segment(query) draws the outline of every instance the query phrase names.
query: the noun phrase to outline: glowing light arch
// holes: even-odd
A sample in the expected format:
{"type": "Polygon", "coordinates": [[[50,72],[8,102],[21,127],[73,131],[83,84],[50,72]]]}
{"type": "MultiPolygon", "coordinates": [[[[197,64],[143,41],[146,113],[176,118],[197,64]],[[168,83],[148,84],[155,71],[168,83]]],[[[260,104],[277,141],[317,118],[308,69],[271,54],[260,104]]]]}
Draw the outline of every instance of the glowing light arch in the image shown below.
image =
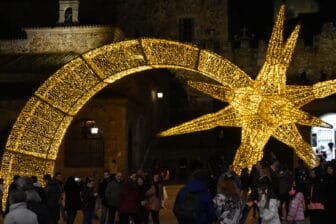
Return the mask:
{"type": "MultiPolygon", "coordinates": [[[[47,173],[52,174],[59,147],[66,132],[73,118],[89,99],[106,86],[128,75],[142,71],[159,68],[176,68],[194,71],[217,81],[235,84],[242,86],[249,84],[251,80],[248,76],[229,61],[220,56],[205,50],[201,50],[194,46],[172,41],[157,39],[137,39],[114,43],[95,49],[84,54],[65,65],[44,82],[29,100],[19,115],[8,138],[1,165],[0,176],[5,179],[5,187],[9,184],[13,175],[35,175],[40,178],[47,173]]],[[[8,192],[4,192],[4,200],[8,192]]]]}

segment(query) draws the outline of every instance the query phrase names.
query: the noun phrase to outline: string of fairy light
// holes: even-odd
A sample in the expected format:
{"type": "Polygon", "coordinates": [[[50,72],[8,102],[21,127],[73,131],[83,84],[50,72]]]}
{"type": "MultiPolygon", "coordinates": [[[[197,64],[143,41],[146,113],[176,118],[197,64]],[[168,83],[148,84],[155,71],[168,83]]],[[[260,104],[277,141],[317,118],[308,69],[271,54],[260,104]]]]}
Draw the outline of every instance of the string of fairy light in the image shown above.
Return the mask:
{"type": "Polygon", "coordinates": [[[281,5],[267,49],[265,62],[255,80],[253,81],[238,68],[234,67],[223,74],[217,74],[221,77],[218,85],[196,82],[188,82],[189,85],[197,90],[229,104],[230,105],[222,109],[217,112],[204,115],[162,132],[158,135],[165,136],[183,134],[210,129],[219,126],[233,126],[242,128],[241,144],[236,153],[233,164],[236,172],[240,173],[241,169],[246,167],[251,169],[253,165],[263,157],[263,149],[268,140],[272,136],[293,148],[298,156],[302,159],[311,167],[318,165],[318,158],[313,152],[309,144],[304,141],[299,132],[295,124],[326,127],[331,129],[332,126],[324,122],[318,118],[308,114],[299,108],[317,98],[322,98],[335,93],[336,80],[332,80],[324,82],[318,83],[312,86],[286,86],[286,75],[294,50],[299,33],[300,25],[296,26],[286,42],[284,42],[283,31],[285,12],[285,7],[281,5]],[[236,79],[231,74],[244,74],[244,81],[236,79]]]}
{"type": "Polygon", "coordinates": [[[292,56],[299,31],[299,26],[296,27],[286,43],[283,43],[283,31],[284,7],[282,6],[275,25],[266,55],[266,60],[256,80],[252,80],[247,74],[228,60],[214,53],[205,50],[201,50],[194,46],[167,40],[145,38],[141,39],[124,41],[107,45],[84,54],[65,65],[44,82],[29,100],[18,117],[9,136],[1,164],[0,177],[4,179],[4,187],[3,204],[8,196],[7,188],[14,175],[34,175],[40,178],[47,173],[52,174],[60,145],[67,130],[73,118],[89,99],[106,86],[128,75],[151,69],[162,68],[168,68],[188,70],[195,74],[201,74],[215,81],[218,85],[205,83],[189,82],[192,87],[224,102],[228,102],[229,106],[217,112],[205,115],[161,133],[162,136],[173,135],[205,130],[218,126],[233,126],[242,128],[242,142],[236,153],[234,164],[236,171],[240,171],[244,166],[249,168],[263,156],[263,148],[271,135],[292,147],[300,158],[304,160],[310,167],[316,165],[316,158],[309,145],[302,138],[295,125],[299,124],[330,127],[326,123],[298,109],[316,98],[322,98],[336,93],[336,80],[332,80],[318,83],[312,86],[292,86],[286,85],[286,72],[292,56]]]}

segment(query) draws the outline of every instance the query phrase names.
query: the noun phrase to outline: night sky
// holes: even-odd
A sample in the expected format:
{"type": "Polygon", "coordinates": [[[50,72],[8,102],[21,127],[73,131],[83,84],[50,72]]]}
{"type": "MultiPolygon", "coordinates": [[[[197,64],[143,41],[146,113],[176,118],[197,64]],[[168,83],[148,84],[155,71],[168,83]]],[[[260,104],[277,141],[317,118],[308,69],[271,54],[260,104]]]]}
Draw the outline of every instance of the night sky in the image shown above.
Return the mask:
{"type": "MultiPolygon", "coordinates": [[[[21,27],[55,26],[58,18],[58,0],[0,0],[0,38],[6,39],[20,36],[21,27]]],[[[229,24],[230,40],[233,41],[235,35],[241,34],[241,27],[248,27],[248,35],[253,35],[256,40],[262,39],[267,40],[273,25],[273,5],[272,0],[229,0],[229,24]]],[[[81,25],[108,24],[118,26],[117,12],[115,6],[120,0],[80,0],[80,9],[79,20],[81,25]]],[[[300,14],[299,17],[287,21],[286,26],[290,31],[292,26],[298,22],[302,23],[301,37],[304,37],[309,42],[313,35],[320,32],[321,24],[327,21],[335,22],[336,12],[336,0],[319,0],[320,12],[313,14],[300,14]]],[[[135,0],[127,0],[131,3],[135,0]]]]}

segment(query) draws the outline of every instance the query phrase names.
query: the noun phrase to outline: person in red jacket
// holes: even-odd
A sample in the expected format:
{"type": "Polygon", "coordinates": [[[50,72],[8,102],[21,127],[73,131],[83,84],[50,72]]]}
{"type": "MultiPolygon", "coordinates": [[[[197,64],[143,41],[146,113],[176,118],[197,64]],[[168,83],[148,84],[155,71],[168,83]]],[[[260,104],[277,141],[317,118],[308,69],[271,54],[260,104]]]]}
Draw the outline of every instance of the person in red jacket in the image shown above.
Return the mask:
{"type": "Polygon", "coordinates": [[[131,218],[135,224],[139,224],[142,223],[140,212],[141,206],[141,200],[140,191],[136,184],[133,180],[130,179],[123,185],[119,193],[118,202],[117,208],[119,213],[119,224],[129,224],[130,220],[131,218]]]}

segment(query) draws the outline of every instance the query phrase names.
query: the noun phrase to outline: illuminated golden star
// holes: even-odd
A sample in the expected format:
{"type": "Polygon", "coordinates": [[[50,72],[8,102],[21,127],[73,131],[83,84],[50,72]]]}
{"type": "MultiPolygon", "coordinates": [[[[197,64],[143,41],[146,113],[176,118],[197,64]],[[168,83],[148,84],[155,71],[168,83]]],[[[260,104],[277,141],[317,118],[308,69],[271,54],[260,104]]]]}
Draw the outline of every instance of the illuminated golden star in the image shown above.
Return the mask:
{"type": "Polygon", "coordinates": [[[336,80],[332,80],[318,83],[312,86],[300,86],[286,85],[286,75],[293,53],[301,26],[297,25],[285,43],[283,39],[283,27],[284,23],[285,7],[281,6],[275,23],[266,54],[266,59],[256,79],[253,80],[241,70],[234,66],[233,74],[244,74],[244,83],[240,80],[235,80],[227,74],[223,74],[221,85],[217,85],[200,82],[187,82],[190,86],[219,100],[229,103],[229,105],[215,113],[207,114],[162,132],[158,135],[165,136],[182,134],[206,130],[219,126],[241,127],[242,131],[241,144],[236,153],[233,164],[236,171],[240,173],[241,169],[245,167],[251,168],[253,164],[262,159],[263,155],[263,148],[271,136],[293,148],[298,156],[302,159],[311,167],[317,166],[318,158],[313,152],[309,144],[303,140],[295,124],[326,127],[331,129],[332,126],[318,118],[311,115],[299,109],[299,108],[317,98],[323,98],[336,92],[336,80]]]}

